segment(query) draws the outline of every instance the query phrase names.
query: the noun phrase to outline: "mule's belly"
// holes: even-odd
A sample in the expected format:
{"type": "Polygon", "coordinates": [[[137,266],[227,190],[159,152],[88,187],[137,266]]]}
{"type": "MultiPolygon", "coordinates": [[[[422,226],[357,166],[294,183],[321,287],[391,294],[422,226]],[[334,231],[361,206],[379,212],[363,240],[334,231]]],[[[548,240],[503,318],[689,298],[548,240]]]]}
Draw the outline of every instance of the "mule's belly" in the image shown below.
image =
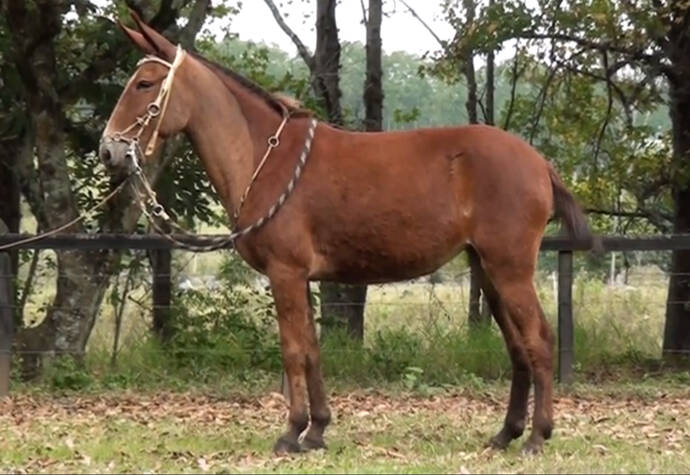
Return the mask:
{"type": "Polygon", "coordinates": [[[341,233],[340,237],[317,248],[311,268],[310,280],[330,280],[348,283],[378,283],[391,282],[416,278],[433,272],[458,254],[467,244],[467,240],[459,229],[447,229],[429,228],[421,232],[417,230],[400,230],[387,234],[378,233],[373,228],[361,233],[341,233]]]}

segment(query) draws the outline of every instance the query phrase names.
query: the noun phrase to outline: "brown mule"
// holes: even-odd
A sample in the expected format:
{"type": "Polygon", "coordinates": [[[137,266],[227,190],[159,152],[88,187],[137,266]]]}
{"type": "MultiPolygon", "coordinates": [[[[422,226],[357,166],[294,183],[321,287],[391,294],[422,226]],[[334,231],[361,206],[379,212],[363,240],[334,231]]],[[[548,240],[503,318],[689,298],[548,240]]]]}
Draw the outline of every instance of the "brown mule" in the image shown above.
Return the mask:
{"type": "Polygon", "coordinates": [[[318,340],[307,294],[309,280],[329,280],[350,283],[377,283],[403,280],[430,273],[465,249],[471,252],[473,264],[480,273],[494,315],[504,335],[514,369],[507,415],[503,429],[490,441],[494,447],[503,448],[522,434],[526,423],[528,397],[532,380],[535,386],[535,402],[532,432],[524,447],[529,452],[539,451],[553,428],[552,395],[553,334],[544,317],[533,283],[539,246],[547,222],[553,213],[562,219],[573,237],[591,242],[585,217],[551,165],[523,140],[496,128],[481,125],[376,133],[351,132],[314,122],[309,113],[295,108],[234,73],[194,54],[181,52],[173,44],[135,17],[140,32],[122,27],[134,44],[149,56],[130,79],[107,124],[99,154],[114,172],[130,166],[126,154],[135,151],[141,160],[160,149],[159,140],[183,131],[190,139],[229,215],[233,216],[248,191],[236,225],[242,229],[266,216],[294,177],[300,155],[309,155],[296,185],[275,215],[259,228],[236,240],[236,249],[253,268],[269,277],[277,311],[284,365],[291,393],[288,429],[274,445],[277,452],[324,447],[323,433],[331,418],[322,378],[318,340]],[[267,154],[267,140],[281,127],[280,143],[267,154]],[[313,144],[308,138],[312,122],[315,127],[313,144]],[[308,427],[301,444],[298,439],[308,427]]]}

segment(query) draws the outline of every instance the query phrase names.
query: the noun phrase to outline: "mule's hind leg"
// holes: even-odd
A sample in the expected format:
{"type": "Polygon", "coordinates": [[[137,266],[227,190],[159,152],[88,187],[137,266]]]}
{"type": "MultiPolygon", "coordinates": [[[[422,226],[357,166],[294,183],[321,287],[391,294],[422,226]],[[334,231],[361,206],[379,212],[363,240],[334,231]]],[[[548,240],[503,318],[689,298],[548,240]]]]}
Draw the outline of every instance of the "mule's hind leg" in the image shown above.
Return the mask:
{"type": "Polygon", "coordinates": [[[500,301],[507,311],[510,320],[520,336],[525,349],[535,386],[535,399],[532,431],[522,450],[532,453],[540,451],[545,440],[550,438],[553,426],[553,411],[552,407],[553,389],[553,351],[554,337],[541,308],[532,279],[536,260],[536,245],[534,256],[530,253],[518,255],[512,254],[510,250],[482,255],[484,267],[499,296],[500,301]]]}
{"type": "Polygon", "coordinates": [[[489,445],[494,448],[503,450],[507,448],[511,441],[523,435],[526,423],[531,374],[528,357],[520,335],[511,320],[504,305],[502,304],[500,296],[480,265],[479,258],[473,249],[468,249],[468,256],[473,272],[480,276],[480,283],[492,313],[504,337],[506,347],[512,363],[512,381],[507,412],[502,429],[490,439],[489,445]]]}
{"type": "Polygon", "coordinates": [[[307,365],[306,363],[308,389],[310,408],[311,423],[307,432],[302,442],[302,448],[306,450],[324,448],[326,447],[323,437],[324,432],[331,419],[331,413],[327,402],[327,398],[323,382],[320,359],[320,350],[316,334],[313,315],[313,307],[307,286],[307,297],[310,304],[309,309],[308,322],[309,328],[307,342],[307,365]]]}
{"type": "Polygon", "coordinates": [[[284,368],[288,378],[290,394],[290,406],[288,420],[288,430],[279,438],[274,447],[275,453],[297,452],[301,450],[298,439],[309,423],[309,417],[306,398],[307,384],[307,371],[310,366],[309,351],[316,339],[315,329],[309,317],[310,313],[307,297],[307,281],[303,273],[291,268],[278,265],[274,265],[268,273],[277,312],[284,368]]]}

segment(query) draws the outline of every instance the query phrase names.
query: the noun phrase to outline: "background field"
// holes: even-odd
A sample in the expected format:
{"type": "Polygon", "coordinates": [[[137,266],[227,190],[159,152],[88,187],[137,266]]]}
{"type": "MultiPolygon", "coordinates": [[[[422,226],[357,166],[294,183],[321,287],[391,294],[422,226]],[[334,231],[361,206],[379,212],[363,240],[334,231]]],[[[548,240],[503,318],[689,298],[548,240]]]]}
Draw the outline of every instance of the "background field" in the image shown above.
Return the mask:
{"type": "Polygon", "coordinates": [[[330,396],[335,419],[328,432],[329,450],[276,458],[271,452],[272,443],[283,428],[286,406],[280,393],[216,395],[197,392],[123,393],[56,397],[20,394],[0,404],[0,472],[97,473],[139,472],[144,473],[223,473],[227,472],[270,473],[352,472],[357,473],[412,472],[435,473],[687,473],[690,467],[688,406],[690,399],[686,384],[663,381],[663,391],[656,382],[638,384],[627,388],[578,385],[568,394],[558,394],[556,400],[557,427],[553,437],[540,457],[521,456],[518,441],[505,453],[483,448],[486,441],[498,428],[503,416],[506,385],[486,385],[480,389],[444,391],[432,396],[394,390],[362,390],[340,391],[330,396]]]}

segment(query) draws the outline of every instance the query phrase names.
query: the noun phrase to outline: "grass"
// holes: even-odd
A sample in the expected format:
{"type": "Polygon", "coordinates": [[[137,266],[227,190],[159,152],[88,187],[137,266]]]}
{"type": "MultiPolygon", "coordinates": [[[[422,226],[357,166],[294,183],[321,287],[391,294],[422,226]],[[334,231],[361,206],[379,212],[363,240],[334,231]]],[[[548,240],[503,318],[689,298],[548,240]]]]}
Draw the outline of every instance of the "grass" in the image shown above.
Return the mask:
{"type": "MultiPolygon", "coordinates": [[[[61,359],[47,367],[41,383],[14,383],[12,398],[0,403],[0,472],[265,472],[443,472],[682,473],[690,470],[688,410],[690,373],[664,368],[660,360],[667,278],[655,268],[634,268],[627,285],[611,286],[580,271],[573,290],[576,331],[576,384],[567,391],[559,386],[556,401],[556,433],[541,457],[522,457],[517,444],[504,453],[485,450],[484,443],[499,428],[507,403],[510,365],[496,325],[470,330],[467,326],[468,281],[461,272],[442,283],[413,282],[369,287],[363,347],[334,334],[322,340],[324,372],[335,419],[328,433],[329,450],[289,457],[274,457],[270,447],[285,426],[286,408],[280,392],[280,359],[275,321],[265,318],[268,297],[245,286],[206,292],[202,298],[184,297],[178,310],[188,317],[183,343],[170,352],[150,337],[148,304],[127,304],[116,367],[111,366],[113,307],[105,304],[94,330],[83,367],[61,359]]],[[[554,276],[542,272],[535,283],[546,314],[555,330],[556,300],[554,276]]],[[[39,313],[51,294],[48,285],[31,302],[31,314],[39,313]]],[[[133,299],[147,303],[148,289],[142,285],[132,292],[133,299]]],[[[211,258],[197,263],[199,271],[212,273],[216,265],[211,258]]]]}
{"type": "MultiPolygon", "coordinates": [[[[183,388],[209,384],[245,386],[255,381],[277,380],[281,366],[276,323],[269,317],[267,323],[256,318],[273,301],[267,293],[257,295],[247,286],[227,286],[212,292],[202,292],[203,298],[179,299],[180,309],[188,315],[191,332],[183,347],[171,352],[161,347],[150,336],[150,308],[136,302],[148,302],[147,287],[134,288],[125,311],[116,368],[111,366],[113,323],[113,309],[107,298],[90,339],[85,368],[59,368],[47,372],[44,388],[112,389],[117,387],[142,389],[150,386],[183,388]],[[239,333],[233,322],[239,318],[248,322],[251,332],[239,333]]],[[[467,325],[467,299],[469,288],[466,274],[445,272],[446,281],[435,285],[422,281],[370,286],[365,317],[365,340],[363,348],[336,334],[323,339],[324,374],[337,386],[374,386],[384,383],[401,383],[412,389],[475,385],[485,381],[504,380],[510,375],[510,364],[501,335],[494,324],[485,328],[470,330],[467,325]]],[[[665,370],[660,358],[665,305],[666,277],[654,267],[636,267],[631,272],[628,284],[613,286],[579,271],[573,289],[575,324],[576,378],[581,381],[633,380],[665,370]]],[[[540,299],[552,327],[556,329],[556,288],[553,274],[540,273],[535,281],[540,299]]]]}
{"type": "Polygon", "coordinates": [[[686,417],[690,396],[686,385],[667,383],[663,391],[655,384],[643,384],[636,390],[618,392],[614,387],[580,385],[556,398],[557,430],[541,456],[527,458],[519,453],[519,442],[503,453],[485,449],[483,444],[499,427],[505,409],[506,385],[485,385],[481,390],[452,390],[429,396],[399,390],[355,390],[332,393],[330,399],[335,418],[327,434],[329,450],[283,457],[273,456],[271,446],[284,427],[285,403],[279,394],[232,393],[220,396],[197,391],[142,393],[121,392],[92,395],[73,393],[64,397],[20,395],[0,404],[0,472],[88,473],[144,472],[149,473],[302,473],[306,472],[347,473],[525,473],[686,473],[690,468],[690,452],[686,451],[690,428],[686,417]]]}

